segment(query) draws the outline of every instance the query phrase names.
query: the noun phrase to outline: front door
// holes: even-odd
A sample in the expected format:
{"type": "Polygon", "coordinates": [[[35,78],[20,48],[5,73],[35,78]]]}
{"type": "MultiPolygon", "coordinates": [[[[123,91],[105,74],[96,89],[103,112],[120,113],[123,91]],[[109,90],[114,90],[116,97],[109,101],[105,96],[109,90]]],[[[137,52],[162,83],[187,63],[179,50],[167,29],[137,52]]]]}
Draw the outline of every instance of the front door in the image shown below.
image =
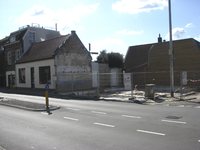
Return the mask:
{"type": "Polygon", "coordinates": [[[31,88],[35,88],[35,79],[34,72],[34,68],[32,66],[31,71],[31,88]]]}
{"type": "Polygon", "coordinates": [[[9,83],[8,87],[11,88],[15,88],[15,75],[8,75],[8,85],[9,83]]]}

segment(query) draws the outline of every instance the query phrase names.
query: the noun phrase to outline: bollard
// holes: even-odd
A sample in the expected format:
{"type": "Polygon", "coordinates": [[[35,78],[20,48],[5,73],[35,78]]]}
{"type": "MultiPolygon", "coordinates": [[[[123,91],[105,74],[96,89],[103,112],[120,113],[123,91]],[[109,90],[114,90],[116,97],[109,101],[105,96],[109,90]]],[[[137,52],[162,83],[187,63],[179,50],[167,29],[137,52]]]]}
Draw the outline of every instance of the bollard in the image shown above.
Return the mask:
{"type": "Polygon", "coordinates": [[[46,108],[49,108],[49,102],[48,95],[48,91],[45,92],[46,102],[46,108]]]}

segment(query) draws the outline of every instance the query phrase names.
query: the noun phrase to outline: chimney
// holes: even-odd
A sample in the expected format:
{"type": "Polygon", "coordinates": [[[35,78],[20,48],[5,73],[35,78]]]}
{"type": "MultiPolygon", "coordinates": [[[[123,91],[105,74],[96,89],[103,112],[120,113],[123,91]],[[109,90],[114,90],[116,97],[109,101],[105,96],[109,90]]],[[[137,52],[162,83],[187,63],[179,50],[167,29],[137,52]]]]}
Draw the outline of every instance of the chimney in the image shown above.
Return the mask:
{"type": "Polygon", "coordinates": [[[91,44],[89,42],[89,51],[91,51],[91,44]]]}
{"type": "Polygon", "coordinates": [[[73,30],[72,29],[71,34],[75,34],[77,32],[73,30]]]}
{"type": "Polygon", "coordinates": [[[57,24],[56,22],[55,26],[56,32],[57,30],[57,24]]]}
{"type": "Polygon", "coordinates": [[[159,33],[158,42],[158,43],[162,43],[162,36],[161,38],[159,33]]]}

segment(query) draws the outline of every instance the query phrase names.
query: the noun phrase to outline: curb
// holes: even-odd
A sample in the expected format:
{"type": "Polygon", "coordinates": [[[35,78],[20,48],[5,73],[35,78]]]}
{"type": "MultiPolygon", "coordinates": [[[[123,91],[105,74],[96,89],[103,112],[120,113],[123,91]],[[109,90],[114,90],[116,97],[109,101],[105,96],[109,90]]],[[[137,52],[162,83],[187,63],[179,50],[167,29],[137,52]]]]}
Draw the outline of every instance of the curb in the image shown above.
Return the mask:
{"type": "Polygon", "coordinates": [[[9,104],[3,103],[0,102],[0,106],[1,105],[12,107],[26,110],[33,111],[48,111],[46,110],[51,111],[60,109],[60,106],[50,106],[53,107],[49,109],[43,108],[45,109],[38,109],[30,108],[22,106],[9,104]]]}

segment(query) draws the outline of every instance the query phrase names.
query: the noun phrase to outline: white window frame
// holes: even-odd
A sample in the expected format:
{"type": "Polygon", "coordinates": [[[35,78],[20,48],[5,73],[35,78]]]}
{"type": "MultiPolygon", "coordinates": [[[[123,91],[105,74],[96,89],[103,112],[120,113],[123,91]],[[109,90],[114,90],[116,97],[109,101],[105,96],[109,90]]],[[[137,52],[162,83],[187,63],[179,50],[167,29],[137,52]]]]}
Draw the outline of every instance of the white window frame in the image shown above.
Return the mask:
{"type": "Polygon", "coordinates": [[[16,37],[15,36],[10,38],[10,42],[12,42],[16,41],[16,37]]]}
{"type": "Polygon", "coordinates": [[[1,48],[2,52],[4,49],[4,47],[2,45],[1,48]]]}
{"type": "Polygon", "coordinates": [[[12,60],[11,57],[12,59],[11,55],[11,51],[10,51],[8,52],[7,53],[7,59],[8,65],[11,65],[12,64],[12,60]]]}
{"type": "Polygon", "coordinates": [[[20,56],[20,49],[16,49],[18,50],[15,50],[15,60],[19,60],[18,59],[20,56]]]}
{"type": "Polygon", "coordinates": [[[29,32],[29,41],[31,42],[35,42],[35,36],[36,36],[35,32],[29,32]]]}

